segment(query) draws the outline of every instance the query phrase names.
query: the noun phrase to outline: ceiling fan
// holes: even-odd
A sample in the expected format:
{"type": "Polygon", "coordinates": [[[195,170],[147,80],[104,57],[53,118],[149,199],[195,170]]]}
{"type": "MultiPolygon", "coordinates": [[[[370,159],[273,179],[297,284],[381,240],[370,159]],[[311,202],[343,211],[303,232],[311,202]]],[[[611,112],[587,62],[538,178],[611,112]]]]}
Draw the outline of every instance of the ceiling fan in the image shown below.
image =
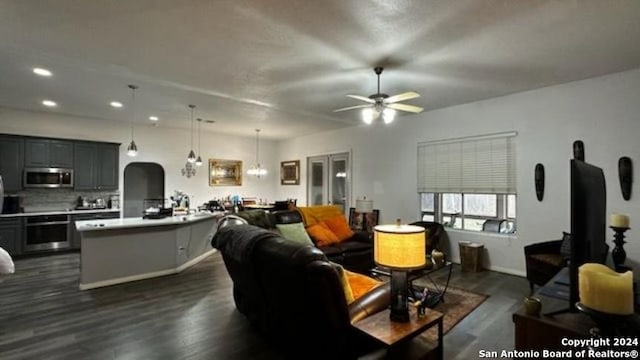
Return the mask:
{"type": "Polygon", "coordinates": [[[370,124],[377,118],[382,117],[385,124],[391,123],[394,119],[397,111],[401,111],[413,113],[419,113],[423,111],[423,107],[405,104],[400,104],[399,102],[420,97],[418,93],[411,91],[391,96],[380,92],[380,75],[384,69],[383,67],[375,67],[374,70],[377,76],[378,92],[367,97],[356,95],[346,95],[349,97],[369,103],[365,105],[358,105],[334,110],[334,112],[338,112],[356,109],[362,109],[362,119],[366,124],[370,124]]]}

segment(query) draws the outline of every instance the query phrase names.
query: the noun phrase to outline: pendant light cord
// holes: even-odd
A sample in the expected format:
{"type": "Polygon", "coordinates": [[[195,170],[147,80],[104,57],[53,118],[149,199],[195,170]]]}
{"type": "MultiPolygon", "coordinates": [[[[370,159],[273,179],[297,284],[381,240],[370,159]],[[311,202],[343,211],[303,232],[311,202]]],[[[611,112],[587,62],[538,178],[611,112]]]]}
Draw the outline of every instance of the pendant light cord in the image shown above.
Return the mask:
{"type": "Polygon", "coordinates": [[[201,125],[202,119],[199,119],[198,124],[198,154],[200,157],[201,153],[201,125]]]}
{"type": "Polygon", "coordinates": [[[256,137],[257,141],[256,148],[256,164],[259,168],[259,137],[260,129],[256,129],[256,137]]]}
{"type": "Polygon", "coordinates": [[[193,114],[195,106],[193,105],[189,105],[190,109],[190,131],[191,145],[191,149],[193,149],[193,114]]]}
{"type": "Polygon", "coordinates": [[[131,141],[133,141],[134,137],[134,124],[136,113],[135,90],[139,87],[135,85],[129,85],[129,87],[132,91],[132,110],[133,114],[131,120],[131,141]]]}

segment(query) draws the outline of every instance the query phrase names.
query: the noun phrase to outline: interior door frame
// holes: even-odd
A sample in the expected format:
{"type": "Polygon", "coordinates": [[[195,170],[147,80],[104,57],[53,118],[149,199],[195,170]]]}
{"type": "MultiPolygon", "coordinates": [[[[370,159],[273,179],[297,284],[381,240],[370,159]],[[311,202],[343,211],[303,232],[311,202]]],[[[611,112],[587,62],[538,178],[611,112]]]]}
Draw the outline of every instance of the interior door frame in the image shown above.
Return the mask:
{"type": "Polygon", "coordinates": [[[345,200],[345,214],[348,213],[350,205],[352,202],[352,165],[353,157],[351,149],[346,150],[338,150],[325,153],[315,154],[307,156],[306,160],[307,172],[307,187],[306,191],[307,199],[307,205],[311,207],[311,187],[312,181],[311,166],[313,161],[324,158],[324,163],[325,165],[323,173],[324,180],[323,185],[323,197],[325,205],[332,203],[330,198],[331,194],[331,187],[330,174],[331,160],[332,156],[341,156],[346,155],[347,164],[346,165],[346,180],[345,189],[346,193],[345,200]]]}

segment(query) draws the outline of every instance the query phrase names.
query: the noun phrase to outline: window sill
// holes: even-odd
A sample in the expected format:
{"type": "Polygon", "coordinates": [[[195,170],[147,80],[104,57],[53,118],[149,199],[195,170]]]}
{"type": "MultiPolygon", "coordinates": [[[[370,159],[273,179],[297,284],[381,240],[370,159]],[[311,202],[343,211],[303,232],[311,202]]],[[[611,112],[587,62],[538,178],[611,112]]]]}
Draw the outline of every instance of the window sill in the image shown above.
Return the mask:
{"type": "Polygon", "coordinates": [[[490,232],[476,231],[444,227],[445,231],[450,232],[458,233],[466,235],[478,235],[484,237],[492,237],[506,239],[517,239],[517,233],[500,233],[490,232]]]}

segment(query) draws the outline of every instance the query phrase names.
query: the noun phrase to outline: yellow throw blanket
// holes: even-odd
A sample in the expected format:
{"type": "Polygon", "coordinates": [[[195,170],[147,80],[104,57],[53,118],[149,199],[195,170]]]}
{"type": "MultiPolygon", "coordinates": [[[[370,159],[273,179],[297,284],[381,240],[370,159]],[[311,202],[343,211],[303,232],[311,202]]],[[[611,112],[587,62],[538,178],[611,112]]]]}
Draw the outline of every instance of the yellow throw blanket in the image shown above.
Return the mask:
{"type": "Polygon", "coordinates": [[[300,207],[296,208],[301,214],[306,227],[319,223],[328,218],[334,217],[338,215],[344,215],[339,207],[332,205],[320,205],[322,206],[300,207]]]}

